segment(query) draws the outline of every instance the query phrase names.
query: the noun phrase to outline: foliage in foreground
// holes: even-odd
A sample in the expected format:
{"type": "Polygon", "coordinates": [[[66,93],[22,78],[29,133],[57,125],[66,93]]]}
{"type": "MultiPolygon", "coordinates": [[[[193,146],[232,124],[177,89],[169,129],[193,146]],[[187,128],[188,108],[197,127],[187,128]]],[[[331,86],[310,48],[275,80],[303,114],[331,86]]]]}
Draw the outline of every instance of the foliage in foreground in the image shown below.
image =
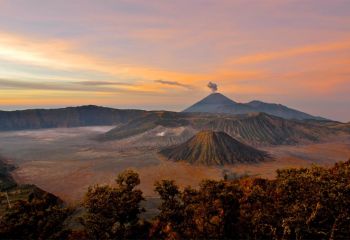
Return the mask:
{"type": "Polygon", "coordinates": [[[133,189],[140,183],[140,180],[138,174],[132,171],[128,170],[118,176],[116,180],[117,184],[117,187],[103,186],[97,186],[89,188],[84,200],[83,205],[86,208],[87,212],[86,216],[82,219],[82,223],[85,227],[86,231],[86,236],[90,239],[124,239],[141,238],[144,227],[139,218],[139,214],[145,210],[139,206],[141,202],[144,199],[140,190],[133,189]]]}
{"type": "Polygon", "coordinates": [[[350,160],[344,163],[339,163],[331,168],[315,167],[307,168],[278,170],[276,179],[270,180],[259,178],[244,178],[233,180],[204,180],[197,189],[189,187],[181,190],[174,181],[166,180],[155,183],[155,191],[159,194],[161,201],[159,208],[159,214],[150,222],[141,219],[140,215],[144,210],[140,204],[144,199],[141,191],[135,188],[140,182],[138,174],[132,171],[126,171],[118,176],[116,187],[106,186],[96,186],[89,188],[83,203],[86,213],[82,218],[83,229],[79,230],[65,228],[68,211],[61,205],[44,199],[18,202],[13,208],[8,210],[0,219],[0,238],[15,239],[118,239],[279,239],[349,239],[350,233],[350,160]]]}
{"type": "Polygon", "coordinates": [[[64,230],[64,222],[65,220],[71,212],[69,209],[64,207],[62,201],[55,196],[51,194],[44,192],[40,189],[34,188],[31,194],[29,195],[28,200],[19,200],[0,217],[0,239],[59,239],[66,238],[70,232],[64,230]]]}

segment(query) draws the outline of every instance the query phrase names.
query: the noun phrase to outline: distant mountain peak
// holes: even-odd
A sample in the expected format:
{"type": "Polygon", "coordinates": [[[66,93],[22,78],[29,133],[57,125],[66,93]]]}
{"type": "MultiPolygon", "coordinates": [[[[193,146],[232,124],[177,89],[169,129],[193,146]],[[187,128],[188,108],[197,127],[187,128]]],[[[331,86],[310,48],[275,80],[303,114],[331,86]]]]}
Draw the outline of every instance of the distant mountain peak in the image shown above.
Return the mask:
{"type": "Polygon", "coordinates": [[[225,104],[230,103],[237,103],[224,95],[220,93],[216,92],[217,93],[212,93],[200,101],[200,102],[205,103],[221,103],[225,104]]]}
{"type": "Polygon", "coordinates": [[[239,103],[234,101],[220,93],[213,93],[208,96],[186,109],[183,112],[210,113],[239,114],[248,114],[256,112],[262,112],[279,117],[286,119],[290,119],[305,120],[309,119],[320,120],[326,120],[323,118],[319,117],[308,114],[285,106],[277,103],[267,103],[262,101],[256,100],[252,101],[248,103],[239,103]]]}
{"type": "Polygon", "coordinates": [[[224,95],[220,93],[212,93],[198,102],[183,111],[184,112],[196,112],[201,113],[199,112],[210,113],[232,113],[232,111],[239,111],[237,112],[245,113],[252,112],[250,107],[234,101],[224,95]]]}

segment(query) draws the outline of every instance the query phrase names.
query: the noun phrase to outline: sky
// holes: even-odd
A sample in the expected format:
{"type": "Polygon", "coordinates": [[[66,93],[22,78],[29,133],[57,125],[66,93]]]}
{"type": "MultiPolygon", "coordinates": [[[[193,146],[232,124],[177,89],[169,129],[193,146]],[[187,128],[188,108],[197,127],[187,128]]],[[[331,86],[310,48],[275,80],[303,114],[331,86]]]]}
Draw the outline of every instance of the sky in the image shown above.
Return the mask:
{"type": "Polygon", "coordinates": [[[0,109],[7,110],[31,108],[47,108],[93,104],[119,108],[155,109],[180,111],[209,94],[208,81],[216,83],[220,92],[238,102],[257,100],[282,104],[312,114],[346,122],[350,121],[350,0],[156,0],[29,0],[0,0],[0,109]]]}

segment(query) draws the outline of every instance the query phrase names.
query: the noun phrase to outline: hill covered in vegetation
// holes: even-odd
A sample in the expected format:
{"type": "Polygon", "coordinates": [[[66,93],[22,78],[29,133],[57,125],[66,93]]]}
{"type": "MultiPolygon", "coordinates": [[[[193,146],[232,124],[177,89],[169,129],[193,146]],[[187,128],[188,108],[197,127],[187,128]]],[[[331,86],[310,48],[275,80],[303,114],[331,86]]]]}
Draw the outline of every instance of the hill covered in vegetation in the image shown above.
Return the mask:
{"type": "Polygon", "coordinates": [[[7,163],[6,163],[4,158],[0,158],[0,239],[48,239],[49,237],[52,239],[60,239],[63,237],[69,235],[64,235],[63,224],[64,220],[69,216],[70,210],[64,207],[64,204],[62,200],[54,195],[43,190],[33,185],[26,184],[24,185],[15,183],[10,173],[15,167],[7,163]]]}
{"type": "Polygon", "coordinates": [[[16,168],[12,165],[7,163],[3,157],[1,155],[0,158],[0,191],[4,191],[8,189],[10,189],[16,186],[17,185],[10,173],[11,171],[15,169],[16,168]]]}

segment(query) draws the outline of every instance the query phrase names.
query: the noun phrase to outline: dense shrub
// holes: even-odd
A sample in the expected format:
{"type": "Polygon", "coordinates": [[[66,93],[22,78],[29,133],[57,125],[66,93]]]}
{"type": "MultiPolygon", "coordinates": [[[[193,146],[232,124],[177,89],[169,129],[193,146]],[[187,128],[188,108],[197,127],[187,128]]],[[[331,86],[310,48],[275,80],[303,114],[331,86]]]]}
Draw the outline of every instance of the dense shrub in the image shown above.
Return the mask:
{"type": "Polygon", "coordinates": [[[117,187],[105,186],[97,186],[89,188],[84,200],[83,205],[86,209],[87,213],[82,222],[85,227],[86,233],[89,239],[124,239],[139,238],[142,234],[144,226],[140,221],[139,214],[144,210],[140,206],[141,201],[144,199],[140,190],[133,189],[140,183],[140,180],[138,174],[132,171],[125,171],[116,178],[117,187]]]}
{"type": "Polygon", "coordinates": [[[69,231],[64,230],[64,222],[70,213],[71,211],[63,206],[62,201],[53,195],[34,188],[32,193],[29,195],[28,200],[19,200],[0,217],[0,239],[58,239],[67,238],[69,231]]]}

